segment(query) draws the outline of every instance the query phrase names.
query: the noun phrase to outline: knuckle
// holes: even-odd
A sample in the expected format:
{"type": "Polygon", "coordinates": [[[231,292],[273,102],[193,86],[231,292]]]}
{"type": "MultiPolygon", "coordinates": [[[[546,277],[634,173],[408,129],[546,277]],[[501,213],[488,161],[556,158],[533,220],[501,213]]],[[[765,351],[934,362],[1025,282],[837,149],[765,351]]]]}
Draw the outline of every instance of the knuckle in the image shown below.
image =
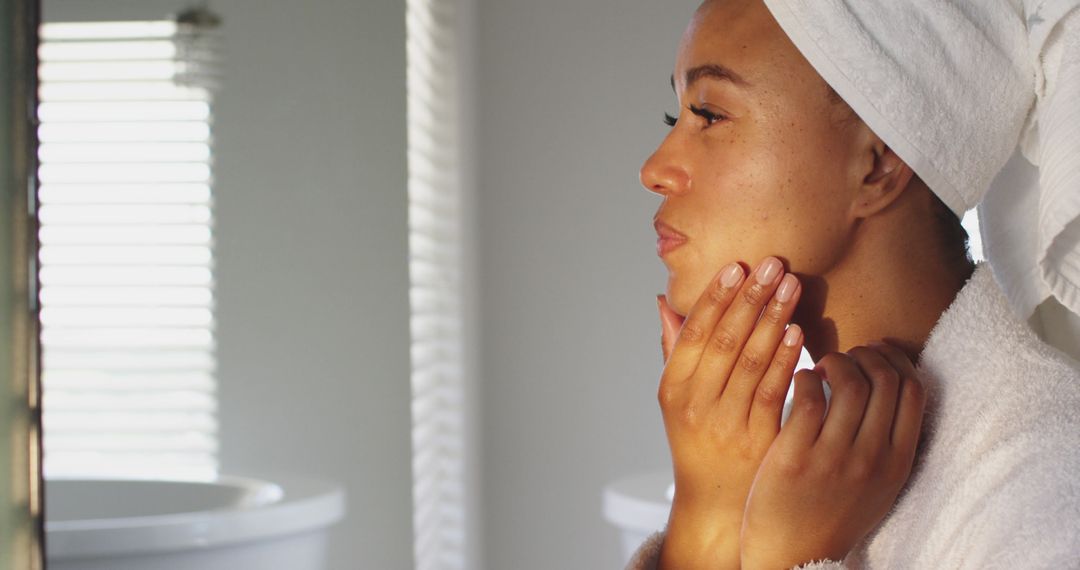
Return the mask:
{"type": "Polygon", "coordinates": [[[685,342],[692,345],[701,342],[704,337],[703,329],[698,324],[688,324],[683,326],[680,332],[679,337],[685,342]]]}
{"type": "Polygon", "coordinates": [[[662,383],[658,390],[657,397],[661,409],[665,411],[673,409],[677,401],[679,392],[668,385],[662,383]]]}
{"type": "Polygon", "coordinates": [[[850,350],[849,353],[863,368],[869,380],[876,383],[881,382],[895,383],[899,381],[899,374],[895,368],[879,353],[874,349],[864,346],[859,346],[850,350]]]}
{"type": "Polygon", "coordinates": [[[727,329],[718,330],[711,343],[712,348],[719,353],[730,353],[737,349],[739,345],[738,337],[731,331],[727,329]]]}
{"type": "Polygon", "coordinates": [[[860,361],[864,361],[872,357],[876,354],[869,348],[865,346],[856,346],[848,351],[849,355],[860,361]]]}
{"type": "Polygon", "coordinates": [[[781,370],[787,370],[794,367],[797,363],[799,354],[793,350],[785,350],[786,346],[776,352],[773,359],[777,367],[781,370]]]}
{"type": "Polygon", "coordinates": [[[765,300],[767,291],[766,287],[757,283],[755,283],[743,290],[743,299],[749,304],[756,306],[763,304],[765,300]]]}
{"type": "Polygon", "coordinates": [[[739,359],[739,366],[744,370],[751,373],[757,373],[761,371],[764,365],[764,362],[760,354],[753,351],[744,350],[739,359]]]}
{"type": "Polygon", "coordinates": [[[762,319],[768,323],[774,325],[780,325],[783,321],[784,307],[779,301],[769,303],[762,315],[762,319]]]}
{"type": "Polygon", "coordinates": [[[876,383],[892,386],[898,385],[900,381],[900,375],[896,370],[890,367],[882,367],[882,368],[874,370],[871,375],[871,380],[876,383]]]}
{"type": "Polygon", "coordinates": [[[926,394],[924,385],[916,378],[910,377],[903,382],[903,396],[917,402],[921,402],[925,401],[926,394]]]}
{"type": "Polygon", "coordinates": [[[716,305],[722,304],[727,300],[730,290],[730,288],[721,284],[717,284],[714,286],[709,288],[708,297],[710,303],[716,305]]]}
{"type": "Polygon", "coordinates": [[[860,400],[864,400],[869,396],[871,389],[870,383],[860,375],[859,377],[849,379],[849,381],[840,383],[840,390],[854,393],[860,400]]]}
{"type": "Polygon", "coordinates": [[[661,409],[665,424],[679,426],[679,429],[694,428],[701,419],[700,411],[693,402],[688,400],[682,390],[662,386],[658,393],[661,409]]]}
{"type": "Polygon", "coordinates": [[[808,463],[805,457],[801,454],[793,452],[780,453],[776,457],[776,467],[779,473],[786,478],[791,478],[800,476],[808,469],[808,463]]]}
{"type": "Polygon", "coordinates": [[[681,424],[690,427],[698,427],[703,419],[703,415],[698,407],[690,403],[688,403],[677,410],[676,416],[681,424]]]}
{"type": "Polygon", "coordinates": [[[657,390],[657,400],[660,404],[660,409],[665,410],[669,409],[675,404],[675,397],[674,390],[666,387],[668,386],[661,385],[659,390],[657,390]]]}
{"type": "Polygon", "coordinates": [[[755,393],[756,402],[760,405],[770,407],[783,402],[786,398],[787,392],[780,386],[771,383],[763,382],[758,387],[755,393]]]}
{"type": "Polygon", "coordinates": [[[907,354],[895,346],[885,343],[881,343],[875,346],[880,352],[891,357],[896,361],[910,363],[910,359],[907,354]]]}
{"type": "Polygon", "coordinates": [[[837,366],[848,362],[848,356],[837,352],[831,352],[826,354],[820,359],[817,362],[818,365],[828,369],[829,368],[834,368],[837,366]]]}

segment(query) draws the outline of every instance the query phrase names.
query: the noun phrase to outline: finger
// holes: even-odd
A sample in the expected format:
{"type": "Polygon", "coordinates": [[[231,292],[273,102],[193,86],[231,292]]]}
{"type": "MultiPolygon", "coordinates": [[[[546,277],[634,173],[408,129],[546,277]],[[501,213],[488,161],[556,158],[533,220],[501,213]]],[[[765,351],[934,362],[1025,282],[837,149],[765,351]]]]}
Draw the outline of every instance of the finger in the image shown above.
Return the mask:
{"type": "MultiPolygon", "coordinates": [[[[722,400],[726,409],[732,414],[748,419],[755,394],[766,373],[773,364],[776,356],[790,356],[790,351],[780,351],[781,342],[785,335],[785,327],[792,317],[801,289],[798,279],[794,274],[787,274],[781,279],[772,299],[765,308],[742,349],[727,385],[722,394],[722,400]]],[[[796,362],[790,362],[792,370],[788,372],[788,383],[796,362]]],[[[801,335],[797,326],[795,332],[801,335]]],[[[798,354],[794,356],[797,363],[798,354]]],[[[766,397],[772,394],[765,392],[766,397]]]]}
{"type": "Polygon", "coordinates": [[[751,278],[747,278],[728,309],[719,320],[703,350],[697,368],[694,373],[694,392],[691,397],[715,400],[724,390],[745,343],[756,324],[764,306],[774,294],[783,272],[782,263],[774,257],[767,257],[756,268],[751,278]]]}
{"type": "Polygon", "coordinates": [[[744,269],[735,262],[724,267],[710,283],[689,312],[680,329],[666,365],[664,377],[677,381],[687,380],[697,367],[704,347],[721,315],[727,310],[744,277],[744,269]]]}
{"type": "Polygon", "coordinates": [[[900,388],[896,416],[891,435],[891,442],[894,450],[901,451],[900,455],[909,467],[913,460],[921,429],[926,401],[925,389],[917,374],[903,378],[900,388]]]}
{"type": "Polygon", "coordinates": [[[876,349],[865,347],[856,347],[849,352],[870,383],[870,392],[864,418],[856,436],[856,445],[867,450],[878,450],[890,444],[890,437],[895,415],[901,376],[895,366],[876,349]]]}
{"type": "Polygon", "coordinates": [[[674,311],[667,302],[666,296],[662,294],[657,296],[657,301],[661,325],[661,345],[664,363],[667,362],[674,347],[675,340],[685,319],[674,311]]]}
{"type": "Polygon", "coordinates": [[[888,360],[899,373],[901,377],[917,377],[917,372],[909,356],[896,346],[883,342],[872,342],[868,345],[880,353],[888,360]]]}
{"type": "Polygon", "coordinates": [[[788,328],[780,346],[777,350],[767,371],[755,391],[749,413],[748,423],[753,433],[760,433],[775,436],[779,431],[784,404],[792,381],[793,375],[801,354],[804,338],[801,328],[793,323],[788,328]]]}
{"type": "MultiPolygon", "coordinates": [[[[880,352],[898,371],[901,377],[901,382],[898,388],[895,417],[890,440],[893,446],[909,446],[913,452],[919,436],[925,404],[925,391],[917,371],[910,357],[901,349],[894,345],[882,342],[875,342],[870,345],[880,352]],[[905,390],[916,393],[907,395],[910,399],[915,397],[917,406],[914,411],[908,412],[915,415],[917,419],[908,419],[909,423],[913,423],[919,428],[914,431],[914,443],[908,442],[898,442],[896,424],[900,421],[901,407],[905,405],[904,394],[905,390]],[[916,384],[906,386],[908,378],[916,384]]],[[[904,427],[900,429],[910,431],[911,427],[904,427]]]]}
{"type": "Polygon", "coordinates": [[[845,449],[850,447],[854,441],[865,412],[870,390],[869,384],[853,358],[847,354],[829,353],[819,361],[815,370],[822,374],[831,387],[831,397],[821,433],[820,442],[824,445],[836,449],[845,449]]]}
{"type": "Polygon", "coordinates": [[[777,441],[784,440],[781,445],[804,449],[813,446],[819,435],[826,410],[826,403],[822,377],[816,372],[809,370],[800,370],[794,376],[795,387],[791,411],[788,420],[781,429],[777,441]]]}

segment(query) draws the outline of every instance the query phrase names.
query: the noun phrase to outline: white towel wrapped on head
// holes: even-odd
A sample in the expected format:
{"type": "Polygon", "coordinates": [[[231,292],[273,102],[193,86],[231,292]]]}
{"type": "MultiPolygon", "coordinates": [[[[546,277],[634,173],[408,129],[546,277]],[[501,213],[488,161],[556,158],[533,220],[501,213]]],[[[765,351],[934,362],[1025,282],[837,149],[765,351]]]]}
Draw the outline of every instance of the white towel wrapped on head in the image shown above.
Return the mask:
{"type": "MultiPolygon", "coordinates": [[[[1020,146],[1039,171],[1002,173],[991,196],[981,209],[987,255],[1016,313],[1026,319],[1040,302],[1052,295],[1075,314],[1080,314],[1080,8],[1080,0],[764,0],[776,20],[815,69],[885,143],[889,145],[958,217],[981,202],[998,174],[1020,146]]],[[[1034,168],[1014,159],[1016,169],[1034,168]]]]}

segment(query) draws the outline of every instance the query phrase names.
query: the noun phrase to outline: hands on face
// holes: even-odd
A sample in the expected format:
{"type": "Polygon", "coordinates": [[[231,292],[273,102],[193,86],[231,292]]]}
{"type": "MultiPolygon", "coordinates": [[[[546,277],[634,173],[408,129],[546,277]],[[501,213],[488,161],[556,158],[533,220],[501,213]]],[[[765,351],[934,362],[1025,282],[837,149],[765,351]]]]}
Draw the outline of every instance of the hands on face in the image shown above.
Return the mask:
{"type": "Polygon", "coordinates": [[[739,567],[739,536],[747,496],[759,466],[777,434],[785,396],[802,347],[802,333],[796,324],[784,333],[802,289],[793,275],[783,276],[781,262],[770,257],[748,279],[739,264],[727,265],[708,286],[684,321],[672,311],[663,298],[659,299],[666,364],[660,383],[659,398],[674,466],[676,489],[661,558],[661,568],[694,568],[739,567]]]}
{"type": "Polygon", "coordinates": [[[781,431],[779,423],[783,404],[802,345],[802,332],[796,324],[788,325],[802,289],[794,275],[783,275],[781,263],[769,257],[747,278],[739,264],[724,267],[683,321],[660,297],[659,302],[666,364],[658,392],[675,472],[676,490],[661,558],[661,568],[787,568],[819,558],[841,559],[888,512],[911,471],[925,399],[911,362],[900,350],[883,344],[853,349],[847,355],[831,354],[822,359],[815,370],[798,373],[792,416],[781,431]],[[827,412],[821,382],[828,381],[834,393],[827,412]]]}

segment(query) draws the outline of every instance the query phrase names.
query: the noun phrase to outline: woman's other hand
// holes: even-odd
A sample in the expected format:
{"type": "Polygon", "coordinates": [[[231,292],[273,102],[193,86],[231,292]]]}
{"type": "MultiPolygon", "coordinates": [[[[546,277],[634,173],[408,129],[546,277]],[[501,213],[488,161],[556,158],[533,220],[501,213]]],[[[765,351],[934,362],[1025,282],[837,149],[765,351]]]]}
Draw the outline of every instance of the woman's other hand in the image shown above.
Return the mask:
{"type": "Polygon", "coordinates": [[[748,493],[758,467],[778,433],[783,405],[802,346],[802,332],[796,324],[787,328],[802,289],[794,275],[785,275],[780,261],[771,257],[764,260],[748,278],[739,264],[728,265],[713,279],[684,320],[669,307],[663,297],[658,298],[666,363],[658,393],[673,462],[676,489],[660,561],[660,568],[737,568],[739,564],[739,536],[748,493]]]}
{"type": "Polygon", "coordinates": [[[877,343],[872,348],[858,347],[845,354],[830,354],[821,359],[814,371],[800,371],[795,377],[795,393],[791,415],[765,457],[748,498],[741,540],[742,567],[749,570],[790,568],[819,559],[842,560],[860,539],[877,526],[892,506],[910,474],[919,437],[925,403],[924,391],[910,360],[899,348],[877,343]],[[822,382],[828,380],[832,392],[827,411],[822,382]]]}

